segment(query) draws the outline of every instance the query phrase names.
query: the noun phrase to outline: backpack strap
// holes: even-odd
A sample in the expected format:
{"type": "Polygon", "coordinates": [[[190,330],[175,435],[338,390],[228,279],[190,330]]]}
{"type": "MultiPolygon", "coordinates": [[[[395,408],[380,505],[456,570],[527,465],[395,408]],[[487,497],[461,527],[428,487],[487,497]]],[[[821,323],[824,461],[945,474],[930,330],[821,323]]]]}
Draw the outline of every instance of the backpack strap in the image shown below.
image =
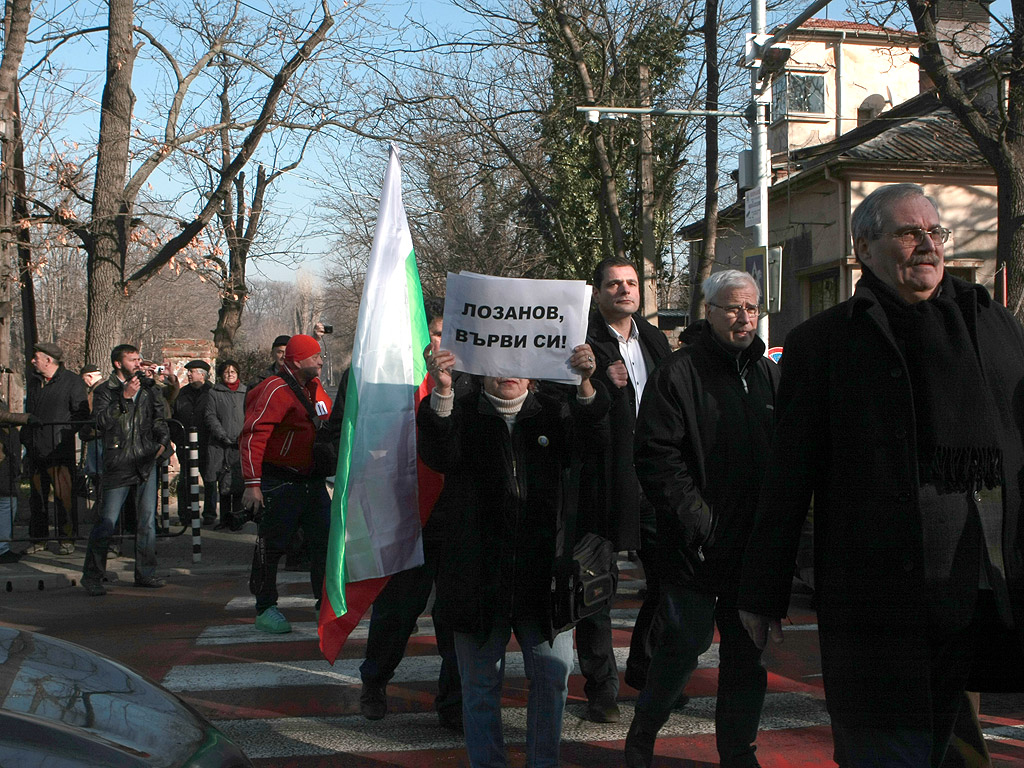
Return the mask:
{"type": "Polygon", "coordinates": [[[306,410],[308,415],[316,430],[319,431],[323,425],[323,420],[316,412],[315,407],[311,401],[306,391],[298,382],[292,373],[287,367],[283,367],[279,375],[289,387],[306,410]]]}

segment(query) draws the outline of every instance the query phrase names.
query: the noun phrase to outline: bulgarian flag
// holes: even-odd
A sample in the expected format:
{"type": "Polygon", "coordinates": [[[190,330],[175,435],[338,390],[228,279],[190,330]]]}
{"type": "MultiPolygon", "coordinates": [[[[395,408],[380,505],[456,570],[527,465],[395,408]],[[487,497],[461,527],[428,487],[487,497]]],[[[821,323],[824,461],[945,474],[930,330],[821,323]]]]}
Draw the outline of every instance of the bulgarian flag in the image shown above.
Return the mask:
{"type": "Polygon", "coordinates": [[[325,582],[318,626],[321,652],[332,665],[348,636],[385,585],[390,575],[423,564],[421,530],[440,491],[441,477],[417,462],[415,410],[432,386],[422,354],[429,341],[420,282],[401,192],[401,170],[396,148],[391,148],[359,312],[345,399],[338,467],[335,480],[325,582]]]}

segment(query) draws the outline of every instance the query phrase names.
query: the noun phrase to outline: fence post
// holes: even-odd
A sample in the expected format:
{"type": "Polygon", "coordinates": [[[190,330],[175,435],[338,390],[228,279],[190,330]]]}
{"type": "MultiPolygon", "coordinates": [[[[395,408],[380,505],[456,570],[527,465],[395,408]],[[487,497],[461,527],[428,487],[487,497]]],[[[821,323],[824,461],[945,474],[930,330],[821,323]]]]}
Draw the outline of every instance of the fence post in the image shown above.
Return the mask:
{"type": "Polygon", "coordinates": [[[160,494],[161,512],[160,516],[162,533],[169,534],[170,527],[169,516],[169,460],[162,464],[160,479],[160,494]]]}
{"type": "Polygon", "coordinates": [[[192,563],[201,563],[201,522],[199,492],[199,456],[198,433],[194,427],[189,430],[188,436],[189,448],[189,467],[190,501],[193,548],[192,563]]]}

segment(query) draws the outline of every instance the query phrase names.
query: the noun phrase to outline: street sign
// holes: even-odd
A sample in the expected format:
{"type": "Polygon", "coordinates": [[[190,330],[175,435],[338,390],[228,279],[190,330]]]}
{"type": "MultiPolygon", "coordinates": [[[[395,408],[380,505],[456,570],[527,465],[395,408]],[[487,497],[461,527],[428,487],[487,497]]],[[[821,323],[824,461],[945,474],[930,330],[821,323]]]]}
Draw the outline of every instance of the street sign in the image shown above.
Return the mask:
{"type": "Polygon", "coordinates": [[[756,186],[746,191],[744,196],[745,212],[745,217],[744,221],[746,227],[755,227],[760,224],[762,200],[760,187],[756,186]]]}
{"type": "Polygon", "coordinates": [[[769,287],[767,279],[767,248],[762,246],[743,249],[744,268],[753,278],[759,289],[762,304],[767,305],[769,300],[768,291],[769,287]]]}
{"type": "Polygon", "coordinates": [[[783,347],[779,346],[767,348],[765,355],[769,357],[774,362],[778,364],[782,356],[783,352],[783,347]]]}

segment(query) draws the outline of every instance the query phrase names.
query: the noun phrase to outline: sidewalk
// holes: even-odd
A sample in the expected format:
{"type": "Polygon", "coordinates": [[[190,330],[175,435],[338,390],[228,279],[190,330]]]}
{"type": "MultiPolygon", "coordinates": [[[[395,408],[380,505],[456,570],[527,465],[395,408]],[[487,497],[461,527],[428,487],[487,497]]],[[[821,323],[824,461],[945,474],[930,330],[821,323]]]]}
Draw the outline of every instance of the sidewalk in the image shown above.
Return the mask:
{"type": "MultiPolygon", "coordinates": [[[[193,552],[193,538],[190,526],[180,535],[183,526],[173,524],[177,519],[176,506],[172,498],[170,516],[172,523],[169,536],[157,535],[157,575],[175,581],[182,577],[199,574],[249,573],[256,536],[256,524],[249,521],[239,533],[202,526],[200,535],[198,563],[193,552]]],[[[82,522],[74,553],[70,555],[58,555],[56,542],[50,542],[47,550],[24,556],[16,563],[0,564],[0,593],[49,590],[72,588],[80,583],[85,558],[87,539],[93,524],[82,522]]],[[[121,543],[122,557],[109,556],[107,566],[108,577],[130,585],[133,581],[134,563],[134,538],[127,535],[121,543]]],[[[28,537],[27,520],[16,521],[14,535],[16,539],[28,537]]],[[[22,552],[29,546],[23,540],[11,544],[11,551],[22,552]]]]}

